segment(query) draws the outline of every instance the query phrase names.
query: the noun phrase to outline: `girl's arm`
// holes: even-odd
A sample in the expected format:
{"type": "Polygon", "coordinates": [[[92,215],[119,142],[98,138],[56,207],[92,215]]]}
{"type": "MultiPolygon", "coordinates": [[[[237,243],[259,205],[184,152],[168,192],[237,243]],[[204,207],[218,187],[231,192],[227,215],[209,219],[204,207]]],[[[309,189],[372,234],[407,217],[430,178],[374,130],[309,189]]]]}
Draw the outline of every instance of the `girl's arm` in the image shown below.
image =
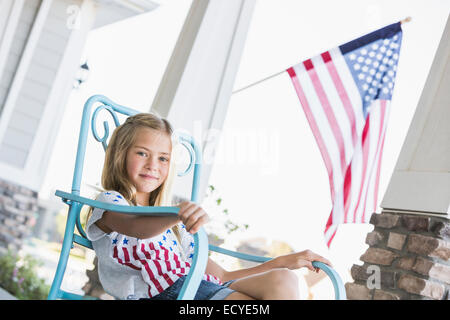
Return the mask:
{"type": "Polygon", "coordinates": [[[198,229],[210,219],[204,210],[193,202],[186,201],[177,206],[180,208],[178,216],[166,217],[155,217],[131,215],[117,212],[107,211],[104,212],[101,219],[97,220],[95,223],[100,229],[106,233],[109,233],[113,231],[132,237],[140,239],[147,239],[158,235],[182,221],[185,224],[187,232],[196,233],[198,229]]]}
{"type": "Polygon", "coordinates": [[[228,272],[210,259],[208,261],[206,272],[218,277],[223,282],[227,282],[227,281],[241,278],[265,272],[277,268],[298,269],[302,267],[306,267],[312,271],[318,272],[320,270],[312,266],[312,261],[319,261],[331,266],[331,263],[326,259],[316,254],[309,250],[280,256],[254,267],[228,272]]]}
{"type": "Polygon", "coordinates": [[[172,217],[160,217],[138,216],[109,211],[104,211],[102,218],[95,222],[95,223],[103,232],[108,233],[115,231],[122,234],[140,239],[147,239],[158,235],[177,224],[180,220],[178,216],[172,217]]]}
{"type": "Polygon", "coordinates": [[[232,280],[246,277],[252,275],[268,271],[277,267],[273,260],[271,260],[254,267],[232,271],[227,271],[219,265],[209,258],[206,269],[205,273],[215,276],[221,280],[222,282],[226,282],[232,280]]]}

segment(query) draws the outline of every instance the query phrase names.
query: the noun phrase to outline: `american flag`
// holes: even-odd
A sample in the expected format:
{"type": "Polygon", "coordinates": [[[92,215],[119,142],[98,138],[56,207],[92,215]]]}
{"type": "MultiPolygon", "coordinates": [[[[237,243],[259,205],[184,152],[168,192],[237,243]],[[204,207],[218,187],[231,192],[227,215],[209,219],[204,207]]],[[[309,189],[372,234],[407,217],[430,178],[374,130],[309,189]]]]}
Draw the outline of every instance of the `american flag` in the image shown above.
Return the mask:
{"type": "Polygon", "coordinates": [[[393,91],[402,35],[401,22],[390,25],[323,53],[287,69],[319,148],[328,173],[332,204],[332,210],[327,222],[324,233],[326,242],[329,248],[337,230],[338,225],[342,223],[368,223],[371,215],[376,209],[380,174],[381,161],[390,103],[393,91]]]}

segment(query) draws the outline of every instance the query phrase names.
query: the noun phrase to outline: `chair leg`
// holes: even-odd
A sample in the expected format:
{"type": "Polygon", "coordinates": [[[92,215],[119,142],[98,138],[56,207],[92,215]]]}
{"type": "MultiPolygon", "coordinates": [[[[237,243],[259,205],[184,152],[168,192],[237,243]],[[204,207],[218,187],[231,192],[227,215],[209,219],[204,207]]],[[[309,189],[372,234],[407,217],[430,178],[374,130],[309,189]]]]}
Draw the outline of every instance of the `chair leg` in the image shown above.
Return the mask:
{"type": "Polygon", "coordinates": [[[64,239],[56,271],[49,294],[46,300],[54,300],[60,297],[59,293],[61,284],[63,279],[67,264],[70,252],[73,242],[73,237],[76,219],[81,209],[81,205],[77,203],[72,203],[70,207],[65,230],[64,239]]]}

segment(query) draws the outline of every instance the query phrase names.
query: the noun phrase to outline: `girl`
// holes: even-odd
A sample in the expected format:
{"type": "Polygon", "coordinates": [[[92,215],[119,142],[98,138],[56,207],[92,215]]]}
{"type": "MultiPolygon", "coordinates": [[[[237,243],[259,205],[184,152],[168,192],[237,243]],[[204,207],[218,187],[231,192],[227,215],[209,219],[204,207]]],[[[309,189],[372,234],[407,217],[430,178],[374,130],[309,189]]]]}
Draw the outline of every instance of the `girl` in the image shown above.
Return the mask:
{"type": "MultiPolygon", "coordinates": [[[[87,236],[91,240],[98,259],[99,278],[106,292],[120,299],[176,299],[191,266],[194,249],[193,235],[210,219],[205,211],[195,203],[187,201],[179,204],[179,214],[175,217],[153,217],[124,214],[95,208],[90,212],[86,226],[87,236]]],[[[171,206],[171,187],[176,171],[173,150],[176,144],[171,126],[167,121],[147,112],[130,117],[114,131],[105,155],[105,160],[102,175],[102,186],[106,190],[97,197],[99,201],[122,205],[149,206],[171,206]]],[[[318,272],[310,263],[315,260],[331,265],[327,260],[308,250],[302,252],[281,256],[255,267],[229,272],[225,270],[209,258],[204,278],[195,296],[195,300],[218,299],[298,299],[298,287],[297,276],[290,270],[305,267],[318,272]]]]}

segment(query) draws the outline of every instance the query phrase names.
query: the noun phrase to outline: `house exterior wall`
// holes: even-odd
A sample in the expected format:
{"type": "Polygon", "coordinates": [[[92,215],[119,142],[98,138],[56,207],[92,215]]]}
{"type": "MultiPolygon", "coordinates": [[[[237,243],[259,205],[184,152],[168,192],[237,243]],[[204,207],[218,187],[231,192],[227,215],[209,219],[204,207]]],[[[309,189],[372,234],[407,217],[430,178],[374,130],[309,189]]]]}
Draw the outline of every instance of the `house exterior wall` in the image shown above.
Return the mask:
{"type": "MultiPolygon", "coordinates": [[[[81,1],[61,1],[53,1],[43,26],[26,73],[23,79],[0,146],[0,161],[19,168],[24,168],[32,146],[43,112],[64,53],[71,31],[65,26],[67,6],[74,3],[79,5],[81,1]]],[[[9,92],[26,45],[41,4],[40,0],[25,1],[21,16],[11,48],[8,60],[2,76],[1,86],[2,90],[3,106],[9,92]]]]}
{"type": "MultiPolygon", "coordinates": [[[[57,80],[57,74],[60,69],[70,37],[73,31],[66,26],[67,15],[66,10],[69,5],[81,5],[82,0],[32,0],[24,1],[20,13],[20,17],[13,31],[13,38],[8,48],[3,48],[7,55],[1,74],[1,85],[0,98],[1,106],[0,129],[0,178],[39,191],[39,177],[46,168],[37,168],[30,165],[31,160],[36,161],[36,156],[32,157],[33,147],[39,143],[37,133],[41,126],[52,90],[57,80]]],[[[7,24],[13,24],[9,20],[7,24]]]]}
{"type": "MultiPolygon", "coordinates": [[[[11,47],[7,55],[7,59],[2,74],[0,81],[0,111],[2,111],[4,104],[16,70],[19,64],[21,56],[23,52],[30,32],[41,2],[40,0],[31,0],[24,3],[15,34],[12,40],[11,47]]],[[[6,25],[7,17],[4,17],[5,19],[2,24],[6,25]]]]}

